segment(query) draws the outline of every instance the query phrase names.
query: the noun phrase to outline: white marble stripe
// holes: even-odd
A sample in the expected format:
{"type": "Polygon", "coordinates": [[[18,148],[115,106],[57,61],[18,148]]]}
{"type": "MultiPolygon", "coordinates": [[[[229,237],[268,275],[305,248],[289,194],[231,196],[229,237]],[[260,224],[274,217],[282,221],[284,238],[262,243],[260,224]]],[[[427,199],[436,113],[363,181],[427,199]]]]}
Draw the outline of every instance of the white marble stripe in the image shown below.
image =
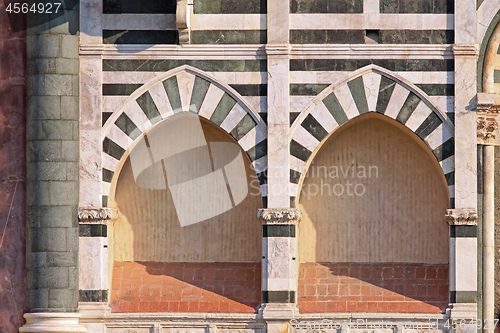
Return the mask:
{"type": "Polygon", "coordinates": [[[239,103],[236,103],[221,124],[220,127],[227,131],[229,134],[247,113],[242,107],[239,103]]]}
{"type": "Polygon", "coordinates": [[[422,100],[417,106],[405,124],[406,126],[414,132],[430,114],[432,111],[422,100]]]}
{"type": "Polygon", "coordinates": [[[449,185],[448,188],[450,199],[455,198],[455,186],[453,185],[449,185]]]}
{"type": "Polygon", "coordinates": [[[110,191],[110,186],[111,184],[104,181],[102,181],[101,184],[101,193],[104,195],[109,195],[110,191]]]}
{"type": "Polygon", "coordinates": [[[195,75],[190,74],[185,72],[183,72],[176,75],[179,89],[180,99],[181,99],[182,111],[190,111],[190,104],[194,83],[195,79],[195,75]]]}
{"type": "MultiPolygon", "coordinates": [[[[292,71],[290,74],[290,83],[295,84],[334,84],[347,79],[352,72],[344,71],[292,71]]],[[[448,71],[401,71],[393,73],[408,80],[415,84],[454,84],[454,72],[448,71]]]]}
{"type": "Polygon", "coordinates": [[[364,0],[363,3],[363,13],[378,14],[379,12],[379,0],[364,0]]]}
{"type": "MultiPolygon", "coordinates": [[[[143,84],[151,80],[159,77],[165,74],[164,72],[156,72],[134,71],[129,72],[121,71],[103,71],[103,83],[107,84],[118,83],[139,84],[143,84]]],[[[207,72],[206,74],[223,83],[231,85],[232,84],[267,84],[267,72],[207,72]]]]}
{"type": "Polygon", "coordinates": [[[395,88],[392,94],[384,114],[389,117],[395,119],[399,113],[410,91],[399,84],[395,86],[395,88]]]}
{"type": "Polygon", "coordinates": [[[252,162],[252,166],[257,174],[267,170],[267,156],[264,156],[252,162]]]}
{"type": "Polygon", "coordinates": [[[266,113],[267,111],[267,96],[245,96],[241,98],[244,99],[255,112],[262,113],[266,113]]]}
{"type": "Polygon", "coordinates": [[[454,171],[455,167],[455,157],[453,156],[451,156],[446,159],[440,162],[440,164],[444,174],[447,174],[454,171]]]}
{"type": "Polygon", "coordinates": [[[362,76],[365,92],[367,98],[367,102],[369,111],[375,111],[377,103],[380,83],[381,81],[381,75],[373,72],[371,72],[366,74],[362,76]]]}
{"type": "Polygon", "coordinates": [[[373,13],[367,14],[329,14],[323,13],[321,14],[290,14],[290,29],[311,30],[319,30],[342,29],[346,30],[353,29],[378,29],[382,30],[386,29],[411,30],[451,30],[454,26],[454,14],[377,14],[373,13]]]}
{"type": "Polygon", "coordinates": [[[131,145],[133,141],[130,137],[114,124],[110,127],[107,137],[117,144],[125,150],[131,145]]]}
{"type": "Polygon", "coordinates": [[[154,85],[148,90],[160,113],[163,119],[174,114],[168,98],[168,96],[163,85],[164,84],[159,83],[154,85]]]}
{"type": "Polygon", "coordinates": [[[208,90],[204,100],[201,106],[199,111],[199,115],[207,119],[210,119],[224,93],[220,88],[213,84],[211,84],[208,90]]]}
{"type": "Polygon", "coordinates": [[[438,147],[444,142],[445,142],[453,136],[448,126],[445,126],[442,122],[442,124],[438,126],[435,130],[424,139],[432,150],[433,150],[438,147]]]}
{"type": "Polygon", "coordinates": [[[266,14],[196,14],[191,17],[191,30],[266,30],[266,14]]]}
{"type": "Polygon", "coordinates": [[[114,112],[118,110],[125,102],[127,100],[128,96],[102,96],[103,106],[103,112],[114,112]]]}
{"type": "Polygon", "coordinates": [[[257,144],[263,141],[266,137],[266,135],[260,127],[256,126],[250,130],[245,136],[238,141],[238,143],[242,148],[242,149],[246,151],[250,149],[256,145],[257,144]]]}
{"type": "Polygon", "coordinates": [[[299,159],[294,156],[290,155],[290,169],[294,170],[303,174],[306,164],[307,163],[299,159]]]}
{"type": "Polygon", "coordinates": [[[290,183],[290,190],[289,195],[295,197],[297,196],[298,192],[297,193],[298,189],[298,184],[292,183],[290,183]]]}
{"type": "Polygon", "coordinates": [[[265,197],[266,196],[268,195],[268,189],[267,184],[264,184],[260,186],[261,196],[265,197]]]}
{"type": "Polygon", "coordinates": [[[347,84],[342,84],[333,91],[349,120],[359,115],[359,112],[347,84]]]}
{"type": "Polygon", "coordinates": [[[313,136],[305,129],[301,126],[298,126],[294,135],[293,139],[298,143],[312,152],[319,145],[319,141],[313,136]]]}
{"type": "Polygon", "coordinates": [[[455,269],[456,277],[456,291],[466,291],[477,290],[477,237],[457,237],[455,240],[455,253],[457,260],[455,261],[456,265],[455,269]]]}
{"type": "Polygon", "coordinates": [[[303,110],[316,96],[290,96],[290,100],[291,112],[299,112],[303,110]]]}
{"type": "Polygon", "coordinates": [[[102,167],[114,172],[115,172],[117,165],[120,162],[111,156],[105,153],[103,153],[102,156],[102,167]]]}
{"type": "Polygon", "coordinates": [[[455,112],[454,107],[454,96],[429,96],[429,100],[436,105],[436,107],[440,110],[445,113],[453,113],[455,112]]]}
{"type": "Polygon", "coordinates": [[[312,110],[311,114],[320,124],[328,133],[331,133],[334,129],[338,127],[338,124],[324,104],[325,103],[320,103],[312,110]]]}
{"type": "Polygon", "coordinates": [[[176,30],[176,14],[103,14],[102,27],[105,30],[176,30]]]}
{"type": "Polygon", "coordinates": [[[142,132],[143,132],[152,125],[150,121],[147,117],[143,110],[141,108],[137,103],[136,101],[131,101],[133,102],[129,103],[125,111],[127,115],[141,131],[142,132]]]}

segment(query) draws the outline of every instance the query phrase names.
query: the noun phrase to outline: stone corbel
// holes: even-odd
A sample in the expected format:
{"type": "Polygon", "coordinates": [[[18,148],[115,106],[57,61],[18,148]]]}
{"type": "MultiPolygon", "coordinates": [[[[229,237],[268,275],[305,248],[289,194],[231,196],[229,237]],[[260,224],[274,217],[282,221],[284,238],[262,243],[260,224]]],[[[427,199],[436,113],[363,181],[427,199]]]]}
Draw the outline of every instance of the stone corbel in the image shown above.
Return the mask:
{"type": "Polygon", "coordinates": [[[80,207],[78,210],[78,218],[79,222],[90,223],[101,223],[104,221],[111,221],[116,220],[118,216],[118,212],[116,208],[103,207],[99,208],[93,207],[80,207]]]}
{"type": "Polygon", "coordinates": [[[295,208],[287,208],[285,209],[260,209],[258,212],[258,218],[261,220],[262,224],[268,225],[269,224],[297,224],[301,220],[302,216],[299,210],[295,208]]]}
{"type": "Polygon", "coordinates": [[[177,28],[179,35],[179,44],[189,44],[191,43],[190,39],[190,35],[191,17],[193,13],[193,0],[177,0],[176,18],[177,28]]]}
{"type": "Polygon", "coordinates": [[[449,225],[477,225],[477,211],[474,209],[448,209],[446,211],[445,218],[449,225]]]}

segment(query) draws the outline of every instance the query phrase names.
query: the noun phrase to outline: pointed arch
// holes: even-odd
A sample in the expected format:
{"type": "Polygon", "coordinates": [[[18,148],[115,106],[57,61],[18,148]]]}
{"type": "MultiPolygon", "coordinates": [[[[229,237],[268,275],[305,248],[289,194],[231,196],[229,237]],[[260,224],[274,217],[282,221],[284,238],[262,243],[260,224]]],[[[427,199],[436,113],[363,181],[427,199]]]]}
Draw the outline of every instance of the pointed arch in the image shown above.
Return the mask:
{"type": "MultiPolygon", "coordinates": [[[[153,126],[161,121],[181,112],[192,112],[218,126],[233,138],[247,154],[257,174],[264,172],[267,167],[267,127],[263,120],[233,88],[226,84],[222,83],[198,69],[190,66],[184,65],[171,70],[149,81],[132,93],[122,105],[111,115],[102,128],[102,189],[103,205],[106,207],[112,178],[122,159],[126,157],[139,137],[153,126]]],[[[265,177],[258,177],[261,187],[263,196],[265,196],[266,184],[265,177]]]]}
{"type": "Polygon", "coordinates": [[[311,158],[330,135],[346,122],[360,115],[370,112],[377,112],[395,120],[405,126],[418,136],[434,154],[442,169],[447,181],[451,200],[454,198],[454,126],[441,111],[437,108],[423,91],[407,80],[385,69],[375,65],[369,65],[354,72],[345,80],[337,84],[333,84],[325,89],[308,105],[304,108],[291,127],[290,142],[291,163],[290,172],[290,196],[296,198],[300,189],[298,185],[302,175],[306,170],[311,158]]]}
{"type": "Polygon", "coordinates": [[[484,38],[480,40],[481,46],[479,51],[478,64],[478,92],[495,93],[500,93],[500,11],[498,8],[498,3],[490,4],[492,3],[487,3],[490,7],[494,4],[496,13],[491,20],[484,33],[484,38]]]}

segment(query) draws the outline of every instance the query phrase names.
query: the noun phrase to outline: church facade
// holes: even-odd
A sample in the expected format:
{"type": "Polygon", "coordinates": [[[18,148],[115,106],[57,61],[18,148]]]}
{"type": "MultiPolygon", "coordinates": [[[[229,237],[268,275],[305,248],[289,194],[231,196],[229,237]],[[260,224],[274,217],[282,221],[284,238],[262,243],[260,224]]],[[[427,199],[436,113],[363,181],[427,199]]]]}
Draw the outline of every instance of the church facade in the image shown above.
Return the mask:
{"type": "Polygon", "coordinates": [[[0,172],[1,199],[0,282],[0,332],[176,333],[303,332],[493,332],[500,313],[500,158],[498,125],[500,105],[500,2],[493,0],[193,0],[139,2],[127,0],[67,0],[57,10],[47,3],[37,12],[16,12],[14,1],[2,4],[2,76],[0,172]]]}

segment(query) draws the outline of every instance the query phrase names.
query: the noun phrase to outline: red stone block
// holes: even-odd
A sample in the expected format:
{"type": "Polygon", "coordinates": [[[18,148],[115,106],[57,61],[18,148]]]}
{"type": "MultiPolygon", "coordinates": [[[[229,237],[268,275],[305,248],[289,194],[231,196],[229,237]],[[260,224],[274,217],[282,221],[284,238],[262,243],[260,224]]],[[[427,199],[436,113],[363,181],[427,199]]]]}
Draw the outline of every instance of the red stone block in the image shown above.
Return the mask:
{"type": "Polygon", "coordinates": [[[346,305],[346,311],[349,312],[357,312],[358,310],[358,303],[360,302],[352,301],[348,301],[346,305]]]}
{"type": "Polygon", "coordinates": [[[436,273],[436,269],[432,267],[428,267],[426,270],[426,279],[436,279],[437,275],[436,273]]]}
{"type": "Polygon", "coordinates": [[[171,312],[179,312],[179,310],[180,302],[176,301],[171,301],[173,302],[168,302],[169,306],[168,307],[168,311],[171,312]]]}
{"type": "Polygon", "coordinates": [[[179,304],[179,310],[177,311],[182,312],[188,312],[189,310],[189,301],[180,301],[179,304]]]}
{"type": "Polygon", "coordinates": [[[415,277],[419,279],[422,279],[426,277],[426,271],[425,267],[417,267],[416,270],[415,277]]]}
{"type": "Polygon", "coordinates": [[[357,296],[361,295],[361,286],[359,285],[350,285],[349,287],[349,291],[351,296],[357,296]]]}

